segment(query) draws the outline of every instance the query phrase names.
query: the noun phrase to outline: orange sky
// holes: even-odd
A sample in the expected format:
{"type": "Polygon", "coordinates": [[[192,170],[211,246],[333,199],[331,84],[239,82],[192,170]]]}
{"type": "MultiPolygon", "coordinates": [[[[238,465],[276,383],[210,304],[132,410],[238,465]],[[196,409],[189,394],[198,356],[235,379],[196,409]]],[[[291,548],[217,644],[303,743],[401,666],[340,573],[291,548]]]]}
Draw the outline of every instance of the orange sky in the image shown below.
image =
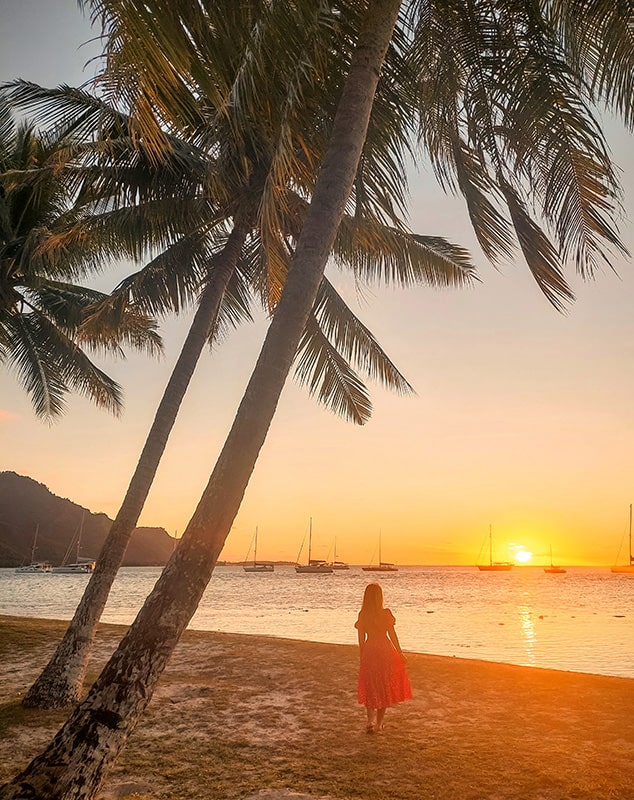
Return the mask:
{"type": "MultiPolygon", "coordinates": [[[[338,556],[357,564],[371,561],[382,530],[383,558],[401,563],[474,564],[493,524],[496,559],[511,558],[518,545],[534,553],[533,563],[547,562],[550,544],[557,562],[565,564],[612,564],[627,527],[628,504],[634,499],[632,456],[634,452],[634,362],[633,267],[624,260],[589,284],[573,280],[579,298],[564,316],[554,311],[537,290],[521,259],[496,271],[479,253],[460,201],[443,197],[429,172],[412,175],[411,225],[417,232],[442,235],[472,249],[483,283],[470,290],[371,290],[359,303],[349,278],[331,269],[329,276],[417,390],[417,396],[402,398],[373,387],[374,418],[362,429],[343,422],[321,407],[296,385],[289,382],[223,556],[243,559],[257,524],[262,558],[295,560],[312,515],[314,556],[326,556],[336,537],[338,556]]],[[[32,476],[60,495],[114,517],[186,329],[187,320],[169,320],[163,328],[167,354],[157,363],[133,356],[125,362],[106,362],[106,369],[125,387],[127,411],[116,421],[79,398],[71,400],[67,417],[50,427],[36,420],[12,373],[0,373],[0,467],[32,476]]],[[[202,359],[140,522],[180,532],[185,528],[223,442],[266,330],[262,321],[233,335],[218,352],[202,359]]],[[[14,0],[7,11],[14,19],[0,31],[0,80],[21,76],[47,85],[79,83],[89,75],[81,70],[91,53],[75,48],[91,35],[73,0],[56,0],[48,5],[14,0]]],[[[627,189],[625,204],[631,218],[633,160],[621,131],[610,138],[627,189]]],[[[121,271],[99,278],[99,288],[111,288],[121,276],[121,271]]],[[[621,230],[630,250],[634,247],[631,221],[625,220],[621,230]]]]}

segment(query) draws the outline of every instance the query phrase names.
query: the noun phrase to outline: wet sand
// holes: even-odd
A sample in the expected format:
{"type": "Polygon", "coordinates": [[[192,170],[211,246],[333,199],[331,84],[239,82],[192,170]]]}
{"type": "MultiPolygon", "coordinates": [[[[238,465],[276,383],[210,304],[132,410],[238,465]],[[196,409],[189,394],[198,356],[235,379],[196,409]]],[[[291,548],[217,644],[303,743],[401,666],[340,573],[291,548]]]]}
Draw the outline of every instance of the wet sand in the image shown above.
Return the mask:
{"type": "MultiPolygon", "coordinates": [[[[356,704],[357,648],[245,635],[188,631],[178,646],[147,711],[103,787],[102,800],[200,800],[233,798],[267,800],[318,798],[388,800],[634,800],[634,680],[409,653],[407,663],[415,699],[389,710],[383,735],[366,735],[364,709],[356,704]]],[[[62,722],[66,714],[23,709],[18,702],[45,662],[66,625],[62,622],[0,616],[0,783],[7,781],[44,747],[62,722]]],[[[92,681],[123,633],[123,626],[101,625],[88,678],[92,681]]]]}

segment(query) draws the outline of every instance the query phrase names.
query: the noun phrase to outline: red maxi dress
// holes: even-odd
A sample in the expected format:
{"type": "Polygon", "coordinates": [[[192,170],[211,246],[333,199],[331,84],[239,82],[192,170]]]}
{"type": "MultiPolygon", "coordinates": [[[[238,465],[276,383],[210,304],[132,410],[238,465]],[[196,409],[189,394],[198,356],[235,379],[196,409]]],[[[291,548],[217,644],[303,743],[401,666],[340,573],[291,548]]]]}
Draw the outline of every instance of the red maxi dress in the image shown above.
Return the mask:
{"type": "Polygon", "coordinates": [[[358,703],[373,709],[387,708],[412,697],[411,687],[404,663],[400,655],[388,637],[388,631],[392,629],[395,623],[395,618],[389,609],[385,608],[377,618],[367,618],[361,612],[355,626],[365,639],[361,652],[358,680],[358,703]]]}

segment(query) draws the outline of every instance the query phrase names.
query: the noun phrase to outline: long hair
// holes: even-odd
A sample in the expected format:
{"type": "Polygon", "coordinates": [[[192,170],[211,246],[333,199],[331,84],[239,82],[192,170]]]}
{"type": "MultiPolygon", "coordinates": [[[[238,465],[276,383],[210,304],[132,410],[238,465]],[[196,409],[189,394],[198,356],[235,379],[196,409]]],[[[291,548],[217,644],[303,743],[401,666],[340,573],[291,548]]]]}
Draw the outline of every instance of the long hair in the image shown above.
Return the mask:
{"type": "Polygon", "coordinates": [[[360,613],[369,618],[376,618],[383,609],[383,593],[381,585],[377,581],[367,585],[364,594],[360,613]]]}

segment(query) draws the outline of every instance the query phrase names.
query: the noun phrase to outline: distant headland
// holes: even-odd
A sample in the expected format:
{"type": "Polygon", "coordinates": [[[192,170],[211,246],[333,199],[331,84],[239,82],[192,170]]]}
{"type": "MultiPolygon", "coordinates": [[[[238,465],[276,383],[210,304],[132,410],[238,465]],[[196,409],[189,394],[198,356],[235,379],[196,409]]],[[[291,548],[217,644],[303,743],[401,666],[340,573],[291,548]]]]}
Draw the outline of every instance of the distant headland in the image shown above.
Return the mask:
{"type": "MultiPolygon", "coordinates": [[[[79,528],[82,523],[81,555],[87,558],[97,558],[113,521],[105,513],[95,513],[67,499],[56,496],[44,485],[27,476],[23,476],[11,471],[2,471],[0,475],[0,567],[15,567],[29,563],[36,529],[37,529],[36,560],[60,564],[79,528]]],[[[167,561],[174,549],[174,539],[162,527],[139,527],[134,530],[122,566],[163,566],[167,561]]]]}

